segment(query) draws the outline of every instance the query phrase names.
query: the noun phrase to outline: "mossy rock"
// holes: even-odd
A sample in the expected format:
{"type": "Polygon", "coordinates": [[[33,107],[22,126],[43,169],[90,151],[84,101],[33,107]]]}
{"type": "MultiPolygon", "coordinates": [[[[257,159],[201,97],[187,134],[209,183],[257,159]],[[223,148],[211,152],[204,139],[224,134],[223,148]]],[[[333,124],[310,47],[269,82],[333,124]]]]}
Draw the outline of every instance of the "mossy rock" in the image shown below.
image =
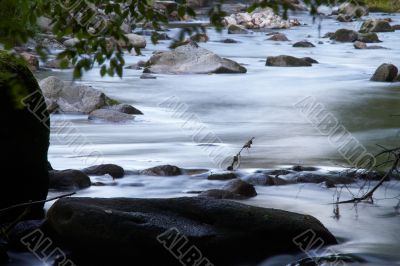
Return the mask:
{"type": "MultiPolygon", "coordinates": [[[[2,127],[0,141],[3,149],[2,170],[2,180],[0,188],[0,208],[4,208],[12,205],[31,201],[42,200],[46,198],[48,189],[47,154],[49,143],[49,115],[46,109],[46,105],[38,83],[26,64],[25,61],[9,53],[0,50],[0,96],[2,100],[1,105],[1,123],[2,127]]],[[[21,213],[25,209],[18,209],[12,212],[3,213],[1,217],[1,222],[12,220],[21,213]]],[[[35,205],[31,210],[32,218],[42,213],[42,205],[35,205]]]]}

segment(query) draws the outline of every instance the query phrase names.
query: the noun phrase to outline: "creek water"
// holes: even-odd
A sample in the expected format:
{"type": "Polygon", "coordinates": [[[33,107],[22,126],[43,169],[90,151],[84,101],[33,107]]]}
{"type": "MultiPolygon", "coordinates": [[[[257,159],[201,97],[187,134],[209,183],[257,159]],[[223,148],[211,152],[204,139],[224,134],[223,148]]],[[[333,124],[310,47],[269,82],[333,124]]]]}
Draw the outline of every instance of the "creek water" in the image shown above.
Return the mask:
{"type": "MultiPolygon", "coordinates": [[[[249,138],[255,137],[253,149],[243,152],[240,173],[246,175],[258,169],[274,168],[297,164],[318,166],[324,169],[348,166],[348,162],[338,153],[338,148],[324,135],[296,108],[295,104],[306,97],[312,97],[339,121],[369,152],[374,153],[379,149],[376,144],[392,147],[399,144],[400,118],[400,97],[400,86],[395,84],[370,82],[370,78],[376,68],[384,62],[400,65],[400,32],[378,33],[385,50],[355,50],[352,43],[335,43],[319,36],[340,28],[359,29],[361,22],[341,23],[328,18],[316,23],[306,14],[292,14],[307,25],[280,31],[287,35],[289,42],[268,41],[266,34],[261,32],[244,35],[229,35],[225,32],[218,33],[209,28],[210,41],[199,45],[220,55],[243,64],[249,71],[245,74],[186,75],[156,75],[157,79],[140,79],[141,70],[125,70],[123,78],[101,78],[96,68],[85,74],[80,82],[104,91],[110,97],[134,106],[145,113],[131,122],[117,124],[105,122],[90,121],[83,115],[52,115],[52,129],[49,159],[55,169],[82,168],[97,163],[115,163],[129,170],[141,169],[163,164],[171,164],[186,168],[216,170],[219,166],[208,151],[219,148],[227,158],[231,158],[249,138]],[[266,57],[282,54],[303,57],[311,57],[320,62],[311,67],[295,68],[265,67],[266,57]],[[306,39],[315,44],[316,48],[293,48],[292,43],[306,39]],[[213,142],[198,137],[199,129],[215,137],[213,142]],[[219,41],[228,38],[236,39],[240,43],[226,44],[219,41]],[[180,109],[176,109],[172,101],[179,103],[180,109]],[[186,123],[193,123],[193,128],[188,128],[186,123]]],[[[364,265],[400,265],[400,214],[394,207],[399,202],[394,197],[399,194],[400,185],[392,180],[379,190],[375,204],[343,205],[340,209],[341,219],[332,218],[332,202],[336,191],[316,184],[303,184],[273,187],[256,186],[258,196],[243,203],[310,214],[318,218],[339,239],[340,244],[332,248],[334,252],[356,254],[367,261],[364,265]]],[[[153,177],[137,175],[129,175],[115,182],[108,177],[92,177],[93,181],[103,181],[111,186],[94,187],[78,192],[77,196],[98,197],[163,197],[192,196],[187,191],[221,187],[225,182],[205,180],[204,176],[153,177]]],[[[166,50],[170,42],[164,41],[154,47],[149,40],[142,56],[126,55],[127,65],[149,58],[155,50],[166,50]]],[[[295,259],[291,254],[268,259],[263,265],[283,265],[295,259]]],[[[71,80],[71,71],[40,72],[39,79],[53,74],[65,80],[71,80]]],[[[342,190],[341,200],[349,198],[351,192],[358,193],[359,183],[342,190]]],[[[389,15],[373,13],[371,17],[391,17],[394,24],[400,24],[400,15],[389,15]]],[[[167,34],[174,36],[179,30],[173,29],[167,34]]],[[[29,264],[36,264],[34,257],[29,264]]],[[[307,256],[299,251],[298,256],[307,256]]]]}

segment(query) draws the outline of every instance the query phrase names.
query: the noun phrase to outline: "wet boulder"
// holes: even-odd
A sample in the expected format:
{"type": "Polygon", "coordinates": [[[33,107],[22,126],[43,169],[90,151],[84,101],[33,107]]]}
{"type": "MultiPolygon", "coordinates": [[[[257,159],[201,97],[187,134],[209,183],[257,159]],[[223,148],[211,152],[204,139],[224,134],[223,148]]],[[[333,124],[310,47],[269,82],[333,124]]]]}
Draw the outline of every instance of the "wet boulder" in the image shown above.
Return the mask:
{"type": "Polygon", "coordinates": [[[290,182],[289,181],[279,177],[280,176],[274,176],[260,173],[256,173],[244,178],[244,182],[245,181],[253,185],[272,186],[278,186],[290,184],[290,182]]]}
{"type": "Polygon", "coordinates": [[[311,48],[316,46],[310,42],[306,41],[298,41],[300,42],[295,42],[297,43],[293,44],[293,47],[298,48],[311,48]]]}
{"type": "Polygon", "coordinates": [[[357,40],[366,43],[377,43],[381,42],[377,34],[373,32],[371,32],[369,33],[359,34],[359,36],[357,40]]]}
{"type": "Polygon", "coordinates": [[[146,72],[152,73],[169,74],[197,74],[220,73],[245,73],[247,72],[246,68],[235,62],[226,58],[222,58],[212,52],[200,47],[195,42],[190,42],[189,44],[180,46],[171,51],[157,53],[152,56],[147,63],[147,67],[146,72]]]}
{"type": "Polygon", "coordinates": [[[159,176],[176,176],[181,175],[183,174],[183,170],[180,168],[176,166],[170,165],[160,165],[162,166],[158,166],[150,168],[140,171],[140,174],[146,175],[159,176]]]}
{"type": "Polygon", "coordinates": [[[362,33],[375,32],[393,32],[394,30],[391,26],[389,22],[385,20],[375,19],[369,19],[363,23],[359,31],[362,33]]]}
{"type": "Polygon", "coordinates": [[[74,190],[87,188],[91,186],[90,178],[86,174],[78,170],[69,169],[65,170],[53,170],[49,171],[49,182],[50,180],[49,186],[51,189],[62,190],[74,190]]]}
{"type": "Polygon", "coordinates": [[[124,169],[120,166],[113,164],[104,164],[100,165],[96,165],[86,168],[82,169],[82,172],[88,175],[90,175],[99,176],[108,174],[114,178],[122,178],[125,174],[125,173],[124,169]]]}
{"type": "Polygon", "coordinates": [[[395,65],[391,64],[381,64],[376,70],[371,79],[371,81],[388,82],[393,82],[396,78],[398,73],[398,69],[395,65]]]}
{"type": "Polygon", "coordinates": [[[266,40],[277,41],[289,41],[289,40],[285,34],[281,33],[278,33],[274,34],[266,40]]]}
{"type": "Polygon", "coordinates": [[[151,199],[114,198],[110,199],[92,198],[71,198],[58,200],[48,211],[47,220],[51,238],[60,241],[70,253],[70,258],[78,265],[126,265],[126,261],[134,261],[141,265],[163,265],[168,266],[177,265],[177,258],[182,259],[190,248],[193,256],[193,246],[203,254],[196,253],[192,258],[196,264],[206,258],[215,265],[254,265],[273,255],[287,253],[298,252],[300,244],[308,241],[311,234],[313,239],[321,238],[323,245],[337,244],[336,239],[318,220],[311,216],[274,209],[268,209],[250,206],[227,200],[217,200],[205,197],[189,197],[185,198],[151,199]],[[182,236],[184,241],[178,241],[182,236]]]}
{"type": "Polygon", "coordinates": [[[104,93],[98,90],[91,87],[85,85],[81,85],[71,84],[64,82],[56,77],[51,76],[40,81],[40,86],[43,92],[44,98],[55,101],[58,105],[59,111],[69,113],[84,113],[86,114],[91,112],[106,105],[106,97],[104,93]]]}
{"type": "Polygon", "coordinates": [[[340,42],[353,42],[359,39],[359,35],[356,31],[347,29],[339,29],[329,37],[331,38],[329,39],[334,40],[340,42]]]}
{"type": "MultiPolygon", "coordinates": [[[[12,205],[34,201],[44,200],[47,196],[48,188],[47,154],[49,145],[50,121],[45,101],[37,81],[24,60],[8,53],[0,50],[0,93],[1,103],[0,108],[1,114],[0,118],[2,127],[0,134],[0,142],[4,155],[2,159],[2,182],[0,188],[0,210],[12,205]]],[[[13,221],[25,210],[18,210],[2,213],[2,222],[13,221]]],[[[31,217],[26,216],[25,219],[43,216],[43,203],[31,207],[31,217]]]]}
{"type": "Polygon", "coordinates": [[[313,64],[303,58],[299,58],[291,56],[285,55],[282,55],[278,56],[271,56],[267,57],[266,64],[266,66],[283,67],[309,67],[313,64]]]}
{"type": "Polygon", "coordinates": [[[239,195],[245,198],[248,198],[253,197],[257,195],[257,193],[253,185],[246,182],[238,178],[228,182],[226,185],[224,185],[222,189],[239,195]]]}

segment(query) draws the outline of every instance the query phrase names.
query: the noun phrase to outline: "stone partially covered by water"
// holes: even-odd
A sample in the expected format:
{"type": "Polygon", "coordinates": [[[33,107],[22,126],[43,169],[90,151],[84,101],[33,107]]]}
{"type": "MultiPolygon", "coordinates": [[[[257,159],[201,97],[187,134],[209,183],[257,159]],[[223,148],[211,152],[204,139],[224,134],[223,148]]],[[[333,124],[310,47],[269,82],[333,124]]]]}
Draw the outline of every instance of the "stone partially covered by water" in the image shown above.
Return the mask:
{"type": "Polygon", "coordinates": [[[152,56],[147,63],[147,71],[151,73],[178,74],[197,74],[220,73],[245,73],[247,72],[246,68],[231,60],[218,56],[210,51],[198,46],[195,42],[190,42],[189,44],[178,47],[174,50],[166,52],[159,52],[152,56]]]}
{"type": "Polygon", "coordinates": [[[270,256],[280,253],[297,252],[300,247],[294,243],[307,239],[307,232],[311,231],[327,245],[336,244],[336,239],[318,220],[311,216],[278,210],[250,206],[224,200],[215,200],[202,197],[154,199],[138,199],[116,198],[111,199],[71,198],[58,200],[48,212],[47,223],[54,238],[62,242],[71,253],[71,258],[77,265],[87,265],[111,263],[114,265],[126,265],[127,261],[134,261],[142,265],[176,265],[193,244],[203,255],[193,258],[198,262],[204,257],[215,265],[228,265],[244,263],[257,263],[270,256]],[[178,241],[182,236],[188,241],[178,241]],[[173,243],[177,246],[172,250],[173,243]]]}

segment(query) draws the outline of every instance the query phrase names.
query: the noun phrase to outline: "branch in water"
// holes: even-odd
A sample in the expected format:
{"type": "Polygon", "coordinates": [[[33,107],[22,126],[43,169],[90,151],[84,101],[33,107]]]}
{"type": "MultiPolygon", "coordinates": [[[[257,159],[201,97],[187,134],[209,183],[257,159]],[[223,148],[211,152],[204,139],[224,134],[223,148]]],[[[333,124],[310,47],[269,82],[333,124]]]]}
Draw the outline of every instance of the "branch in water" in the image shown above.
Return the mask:
{"type": "Polygon", "coordinates": [[[250,140],[245,143],[241,149],[233,158],[232,164],[226,169],[230,171],[231,171],[235,169],[235,165],[237,170],[238,169],[240,165],[241,152],[245,149],[250,149],[252,144],[253,144],[253,139],[254,141],[255,137],[252,137],[250,140]]]}

